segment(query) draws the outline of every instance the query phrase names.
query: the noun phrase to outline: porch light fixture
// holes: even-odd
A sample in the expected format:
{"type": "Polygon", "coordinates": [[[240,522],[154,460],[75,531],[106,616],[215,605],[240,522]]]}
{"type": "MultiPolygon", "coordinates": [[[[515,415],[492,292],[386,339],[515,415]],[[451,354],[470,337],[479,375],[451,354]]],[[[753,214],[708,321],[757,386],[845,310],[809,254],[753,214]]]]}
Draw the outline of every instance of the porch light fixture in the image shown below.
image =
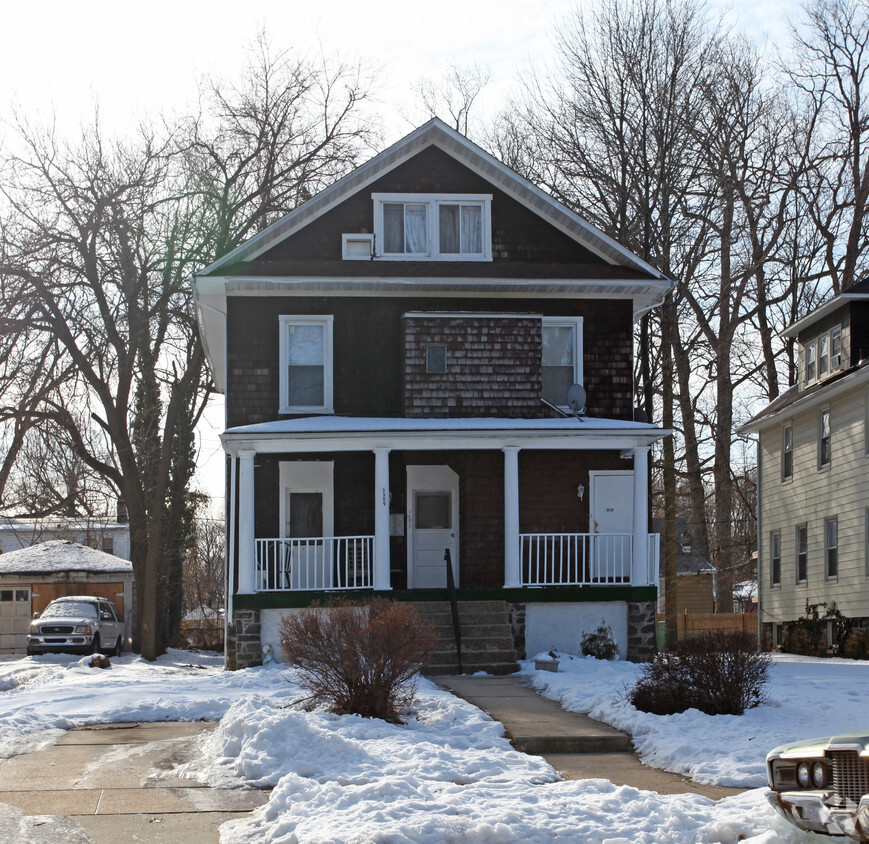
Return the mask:
{"type": "Polygon", "coordinates": [[[580,501],[582,501],[584,497],[585,487],[582,483],[577,486],[577,496],[580,501]]]}

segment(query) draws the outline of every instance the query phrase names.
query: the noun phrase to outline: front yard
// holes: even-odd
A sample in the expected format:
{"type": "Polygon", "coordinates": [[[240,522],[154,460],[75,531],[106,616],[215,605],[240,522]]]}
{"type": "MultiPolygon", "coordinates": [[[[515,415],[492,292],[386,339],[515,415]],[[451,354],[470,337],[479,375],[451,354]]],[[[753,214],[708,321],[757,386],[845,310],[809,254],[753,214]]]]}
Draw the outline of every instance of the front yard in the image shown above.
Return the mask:
{"type": "Polygon", "coordinates": [[[515,752],[484,713],[421,679],[416,707],[404,726],[321,711],[306,712],[290,704],[303,695],[287,669],[279,665],[224,673],[220,657],[172,651],[152,665],[131,654],[114,660],[109,670],[87,668],[88,658],[48,656],[0,661],[0,758],[49,744],[66,728],[80,724],[137,720],[221,720],[220,727],[206,738],[189,773],[215,785],[243,784],[274,787],[269,803],[248,818],[223,825],[222,841],[343,842],[609,842],[749,842],[767,844],[824,840],[801,833],[776,816],[763,797],[765,753],[782,741],[866,727],[865,701],[869,695],[869,663],[778,656],[772,666],[769,703],[740,716],[707,716],[693,710],[667,717],[640,714],[622,699],[638,668],[630,663],[576,659],[564,673],[537,672],[533,683],[547,695],[632,733],[643,761],[711,783],[752,788],[748,793],[715,803],[695,795],[668,796],[615,785],[604,779],[564,782],[544,760],[515,752]]]}

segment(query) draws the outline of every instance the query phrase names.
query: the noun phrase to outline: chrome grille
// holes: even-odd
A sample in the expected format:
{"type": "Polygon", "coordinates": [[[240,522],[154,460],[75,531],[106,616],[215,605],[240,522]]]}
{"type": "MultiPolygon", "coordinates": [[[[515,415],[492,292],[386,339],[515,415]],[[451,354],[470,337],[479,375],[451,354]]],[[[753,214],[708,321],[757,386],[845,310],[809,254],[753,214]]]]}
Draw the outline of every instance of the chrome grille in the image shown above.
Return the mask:
{"type": "Polygon", "coordinates": [[[827,751],[827,756],[832,760],[833,780],[833,791],[842,798],[857,804],[864,794],[869,794],[869,759],[860,758],[857,751],[847,750],[849,751],[827,751]]]}

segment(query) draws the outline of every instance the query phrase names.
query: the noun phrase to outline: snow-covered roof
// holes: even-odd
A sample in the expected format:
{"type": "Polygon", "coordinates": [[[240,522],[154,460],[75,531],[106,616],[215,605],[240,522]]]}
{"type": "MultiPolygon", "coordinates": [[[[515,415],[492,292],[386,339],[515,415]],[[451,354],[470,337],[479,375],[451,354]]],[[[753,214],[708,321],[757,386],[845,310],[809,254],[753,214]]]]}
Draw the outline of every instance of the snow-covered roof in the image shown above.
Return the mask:
{"type": "Polygon", "coordinates": [[[661,433],[661,429],[654,424],[604,418],[584,417],[580,419],[573,417],[538,419],[479,418],[426,418],[314,416],[305,418],[285,419],[231,428],[224,432],[226,436],[241,434],[261,435],[280,434],[386,433],[421,432],[429,433],[446,432],[494,432],[498,431],[531,432],[557,432],[580,433],[594,431],[635,432],[639,431],[661,433]]]}
{"type": "Polygon", "coordinates": [[[0,574],[49,574],[62,571],[103,572],[119,572],[132,573],[132,564],[124,559],[84,545],[66,540],[53,540],[6,553],[0,554],[0,574]]]}

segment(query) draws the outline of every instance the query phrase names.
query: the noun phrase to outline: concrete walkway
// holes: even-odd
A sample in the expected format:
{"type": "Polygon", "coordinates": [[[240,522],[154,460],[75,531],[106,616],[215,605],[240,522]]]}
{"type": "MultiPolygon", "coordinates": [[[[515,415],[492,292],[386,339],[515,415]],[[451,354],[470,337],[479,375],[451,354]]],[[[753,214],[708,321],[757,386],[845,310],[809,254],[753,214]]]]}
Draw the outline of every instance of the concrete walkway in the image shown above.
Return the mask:
{"type": "Polygon", "coordinates": [[[268,793],[260,791],[210,788],[193,780],[166,775],[175,765],[188,759],[193,738],[217,725],[201,722],[162,722],[78,728],[67,732],[56,744],[44,750],[0,761],[0,808],[0,841],[76,844],[117,844],[121,842],[160,842],[164,844],[206,844],[219,841],[218,826],[228,820],[245,815],[268,800],[268,793]]]}
{"type": "Polygon", "coordinates": [[[716,800],[744,791],[740,789],[703,785],[678,775],[643,765],[632,750],[629,736],[585,715],[564,710],[559,704],[540,695],[524,683],[523,678],[513,675],[476,677],[463,675],[431,677],[437,684],[482,709],[504,725],[506,734],[516,749],[543,757],[566,779],[606,778],[617,785],[627,785],[664,794],[690,793],[699,794],[716,800]]]}

